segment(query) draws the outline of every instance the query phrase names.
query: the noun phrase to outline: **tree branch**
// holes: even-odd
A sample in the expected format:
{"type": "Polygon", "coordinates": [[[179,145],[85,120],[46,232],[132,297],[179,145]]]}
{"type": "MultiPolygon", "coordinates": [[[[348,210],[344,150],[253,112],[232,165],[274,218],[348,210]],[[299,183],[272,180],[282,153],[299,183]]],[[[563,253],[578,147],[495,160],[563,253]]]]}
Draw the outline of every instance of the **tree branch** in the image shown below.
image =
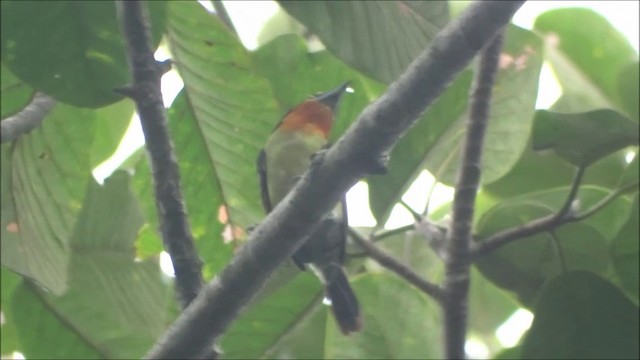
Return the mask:
{"type": "Polygon", "coordinates": [[[191,358],[222,333],[265,282],[270,274],[295,251],[325,213],[329,212],[348,189],[378,165],[383,155],[388,153],[399,138],[480,50],[509,20],[524,1],[485,1],[472,4],[437,35],[427,50],[417,57],[400,78],[377,100],[365,108],[359,118],[333,146],[315,157],[309,170],[296,184],[294,188],[252,233],[245,246],[238,251],[235,258],[212,282],[208,284],[146,356],[150,358],[191,358]]]}
{"type": "Polygon", "coordinates": [[[40,125],[45,117],[57,103],[55,99],[43,93],[36,92],[32,100],[26,107],[16,114],[0,121],[0,144],[18,139],[22,135],[28,133],[40,125]]]}
{"type": "Polygon", "coordinates": [[[462,155],[461,166],[454,196],[453,205],[452,221],[446,245],[445,264],[446,268],[445,285],[446,297],[443,302],[444,310],[445,348],[446,357],[450,359],[464,359],[467,324],[468,292],[470,281],[470,261],[469,252],[471,240],[471,231],[474,209],[475,199],[479,185],[481,172],[481,157],[486,129],[489,117],[491,95],[498,67],[498,61],[502,45],[503,35],[502,30],[480,54],[475,81],[471,97],[469,121],[462,155]]]}
{"type": "Polygon", "coordinates": [[[201,272],[202,264],[196,250],[187,217],[181,189],[178,166],[168,132],[166,113],[161,93],[160,80],[169,63],[157,63],[154,58],[146,6],[140,1],[117,1],[116,4],[123,34],[127,47],[127,54],[134,84],[119,91],[131,97],[135,101],[145,139],[146,147],[152,171],[156,204],[163,243],[171,257],[176,277],[176,291],[183,308],[187,306],[197,295],[203,284],[201,272]]]}
{"type": "MultiPolygon", "coordinates": [[[[533,220],[525,224],[512,228],[504,230],[491,236],[484,240],[480,240],[474,243],[471,254],[473,261],[494,251],[503,246],[522,238],[530,237],[542,232],[552,231],[561,226],[568,223],[580,221],[585,219],[600,211],[619,196],[635,189],[637,189],[640,183],[636,182],[611,192],[597,203],[590,208],[580,213],[573,213],[565,206],[557,213],[533,220]],[[564,210],[564,214],[560,212],[564,210]]],[[[566,203],[573,203],[577,192],[571,191],[566,203]]],[[[572,185],[572,189],[577,187],[576,180],[580,180],[581,177],[576,176],[572,185]]]]}
{"type": "Polygon", "coordinates": [[[402,263],[381,249],[374,245],[372,241],[368,240],[363,237],[353,229],[349,227],[349,233],[357,244],[361,246],[365,251],[366,254],[384,267],[390,270],[406,280],[413,285],[435,299],[439,302],[443,302],[444,296],[443,289],[439,286],[426,280],[413,271],[410,267],[402,263]]]}
{"type": "Polygon", "coordinates": [[[404,233],[408,231],[416,229],[415,228],[415,224],[411,224],[388,230],[387,230],[378,234],[374,234],[372,241],[377,242],[396,235],[404,233]]]}

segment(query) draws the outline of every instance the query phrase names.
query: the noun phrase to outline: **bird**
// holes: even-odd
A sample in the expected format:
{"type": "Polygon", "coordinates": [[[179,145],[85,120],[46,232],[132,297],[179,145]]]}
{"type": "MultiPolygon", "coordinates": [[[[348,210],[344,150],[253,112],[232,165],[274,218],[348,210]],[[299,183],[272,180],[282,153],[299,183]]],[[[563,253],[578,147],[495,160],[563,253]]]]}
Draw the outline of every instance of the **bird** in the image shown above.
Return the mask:
{"type": "MultiPolygon", "coordinates": [[[[263,149],[258,153],[257,166],[263,207],[267,215],[283,199],[309,167],[314,154],[329,146],[329,134],[335,119],[335,113],[340,100],[351,83],[347,82],[334,89],[312,96],[288,111],[269,136],[263,149]]],[[[293,255],[292,260],[303,272],[308,267],[316,274],[325,287],[325,296],[330,300],[333,314],[342,333],[346,335],[362,330],[362,322],[359,303],[343,269],[347,231],[346,199],[344,195],[333,211],[324,217],[293,255]]]]}

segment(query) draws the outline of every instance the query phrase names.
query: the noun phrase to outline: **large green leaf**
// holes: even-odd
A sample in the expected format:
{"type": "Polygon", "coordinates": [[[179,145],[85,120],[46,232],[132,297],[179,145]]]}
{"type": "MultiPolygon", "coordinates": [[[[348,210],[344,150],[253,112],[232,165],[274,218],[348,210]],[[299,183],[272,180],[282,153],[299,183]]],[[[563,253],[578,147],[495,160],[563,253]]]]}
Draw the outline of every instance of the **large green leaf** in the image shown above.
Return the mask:
{"type": "Polygon", "coordinates": [[[565,114],[541,110],[537,111],[534,123],[533,138],[533,147],[536,151],[552,148],[558,156],[576,166],[587,166],[599,159],[616,151],[631,145],[638,145],[640,128],[637,122],[631,120],[613,110],[604,109],[582,113],[565,114]]]}
{"type": "Polygon", "coordinates": [[[638,307],[633,304],[616,288],[609,283],[589,272],[579,271],[568,273],[553,280],[544,288],[535,309],[535,319],[523,342],[521,349],[521,359],[637,359],[640,355],[638,344],[639,332],[639,316],[638,307]]]}
{"type": "Polygon", "coordinates": [[[441,358],[441,327],[440,310],[437,304],[405,281],[393,275],[381,274],[367,274],[356,279],[351,283],[360,301],[364,326],[362,332],[346,337],[341,333],[332,317],[328,316],[328,322],[325,343],[325,359],[363,358],[403,359],[416,358],[441,358]]]}
{"type": "Polygon", "coordinates": [[[623,68],[638,59],[638,55],[624,37],[603,17],[592,10],[577,8],[566,8],[549,11],[537,17],[534,29],[545,37],[547,58],[551,63],[563,90],[563,96],[554,106],[554,110],[564,112],[585,111],[601,108],[611,108],[619,110],[622,102],[618,96],[618,77],[623,68]]]}
{"type": "MultiPolygon", "coordinates": [[[[244,359],[265,357],[267,353],[272,352],[282,338],[298,331],[298,326],[308,315],[314,311],[323,295],[323,291],[317,278],[312,273],[305,273],[274,292],[263,300],[250,305],[246,312],[237,319],[221,339],[221,345],[224,352],[224,358],[231,359],[244,359]]],[[[299,272],[296,268],[291,270],[299,272]]],[[[289,267],[295,267],[291,263],[289,267]]]]}
{"type": "MultiPolygon", "coordinates": [[[[504,199],[532,192],[549,190],[570,184],[576,172],[575,167],[557,156],[554,152],[548,151],[537,152],[532,149],[531,139],[530,139],[523,154],[517,163],[507,175],[495,182],[484,186],[478,198],[487,195],[504,199]]],[[[617,188],[621,182],[620,174],[629,166],[625,161],[627,150],[623,149],[607,156],[591,164],[586,171],[582,183],[613,189],[617,188]]],[[[634,174],[630,170],[628,174],[629,179],[633,178],[634,174]]],[[[637,172],[634,177],[637,179],[637,172]]]]}
{"type": "MultiPolygon", "coordinates": [[[[423,116],[397,144],[391,152],[387,175],[374,175],[367,178],[369,189],[369,202],[372,213],[380,225],[384,223],[395,205],[425,167],[425,160],[447,131],[465,112],[472,75],[471,71],[465,70],[429,108],[423,116]]],[[[457,155],[453,155],[445,159],[440,159],[440,168],[431,169],[437,178],[454,163],[458,163],[457,155]]]]}
{"type": "Polygon", "coordinates": [[[639,104],[640,100],[640,74],[639,76],[640,68],[640,64],[637,60],[635,63],[631,63],[621,70],[618,79],[618,93],[623,111],[630,116],[632,120],[640,121],[640,113],[639,115],[640,108],[639,104]]]}
{"type": "Polygon", "coordinates": [[[91,147],[91,165],[94,167],[99,165],[113,155],[120,143],[131,121],[134,111],[134,105],[132,101],[124,100],[102,108],[96,109],[95,114],[96,118],[95,131],[96,136],[91,147]]]}
{"type": "Polygon", "coordinates": [[[163,280],[157,261],[135,261],[133,242],[142,223],[142,216],[135,200],[128,188],[129,176],[121,171],[106,180],[104,188],[93,181],[89,188],[70,246],[72,250],[68,291],[62,296],[55,296],[27,282],[14,294],[12,302],[13,312],[20,337],[21,350],[29,358],[139,358],[165,329],[167,303],[170,298],[170,289],[163,280]]]}
{"type": "MultiPolygon", "coordinates": [[[[611,242],[626,222],[630,214],[632,204],[626,199],[622,197],[614,200],[605,208],[585,220],[564,225],[554,231],[559,243],[555,243],[551,235],[547,233],[542,233],[513,242],[480,259],[476,264],[481,272],[498,286],[516,293],[523,304],[530,305],[545,282],[563,273],[563,260],[567,270],[588,270],[598,274],[607,275],[611,266],[611,257],[608,250],[611,242]]],[[[569,190],[564,188],[523,195],[502,202],[483,214],[477,226],[477,237],[481,239],[502,230],[524,224],[535,219],[553,214],[560,209],[569,190]]],[[[607,195],[608,191],[596,187],[586,186],[581,189],[578,195],[580,211],[588,209],[607,195]]]]}
{"type": "Polygon", "coordinates": [[[636,152],[633,159],[624,169],[619,177],[617,184],[617,188],[623,188],[629,186],[633,184],[638,184],[640,175],[640,154],[638,154],[636,148],[636,152]]]}
{"type": "MultiPolygon", "coordinates": [[[[1,42],[3,63],[7,66],[21,79],[33,87],[46,93],[61,101],[81,107],[98,107],[120,100],[122,96],[113,92],[114,88],[126,85],[129,80],[128,69],[124,49],[124,43],[118,25],[114,1],[87,2],[67,1],[14,1],[2,3],[2,33],[1,42]]],[[[160,1],[149,2],[154,41],[158,45],[164,26],[164,8],[167,3],[160,1]]]]}
{"type": "Polygon", "coordinates": [[[355,2],[337,1],[281,1],[280,5],[321,39],[327,48],[338,57],[354,68],[375,79],[389,84],[397,78],[414,58],[424,50],[435,36],[447,23],[449,19],[448,2],[394,2],[372,1],[355,2]]]}
{"type": "Polygon", "coordinates": [[[9,311],[12,307],[12,299],[15,291],[21,282],[21,277],[18,275],[3,267],[0,267],[0,309],[3,315],[3,321],[1,325],[0,338],[0,354],[3,355],[3,358],[7,355],[19,350],[18,338],[16,326],[11,311],[9,311]]]}
{"type": "Polygon", "coordinates": [[[35,280],[56,294],[63,294],[67,285],[67,268],[69,260],[69,241],[85,192],[86,183],[90,175],[90,150],[94,134],[94,112],[87,109],[79,109],[59,103],[44,120],[41,126],[9,145],[3,145],[2,152],[2,230],[2,264],[14,271],[35,280]]]}
{"type": "Polygon", "coordinates": [[[639,227],[640,219],[637,193],[634,198],[632,212],[627,222],[613,240],[611,244],[610,250],[614,267],[617,275],[626,293],[637,301],[640,290],[640,276],[639,272],[640,252],[640,232],[639,227]]]}
{"type": "MultiPolygon", "coordinates": [[[[415,179],[425,167],[441,182],[450,185],[454,183],[456,172],[459,166],[460,151],[466,129],[467,112],[466,107],[472,75],[470,71],[465,71],[427,111],[423,117],[400,141],[392,151],[389,163],[389,174],[382,176],[373,176],[368,179],[370,190],[370,202],[373,214],[380,223],[384,222],[397,202],[415,179]]],[[[541,57],[542,48],[540,40],[530,32],[514,26],[508,26],[501,65],[493,92],[491,112],[483,156],[482,169],[482,180],[485,184],[495,181],[506,174],[517,162],[525,147],[532,123],[539,73],[542,64],[541,57]]]]}
{"type": "Polygon", "coordinates": [[[298,322],[296,326],[293,328],[268,351],[263,358],[278,359],[320,359],[325,358],[325,341],[327,330],[328,316],[332,316],[328,307],[318,304],[317,306],[310,308],[298,322]]]}
{"type": "MultiPolygon", "coordinates": [[[[490,183],[505,175],[514,165],[524,150],[533,119],[539,74],[542,64],[542,45],[538,37],[526,30],[510,25],[506,32],[499,70],[491,99],[491,111],[483,153],[482,171],[482,183],[490,183]]],[[[446,184],[453,184],[458,167],[460,150],[466,129],[467,114],[458,114],[456,120],[443,135],[438,137],[437,143],[426,157],[426,168],[434,174],[441,174],[437,179],[446,184]]]]}
{"type": "MultiPolygon", "coordinates": [[[[168,41],[178,70],[185,83],[186,94],[195,118],[192,137],[202,139],[202,145],[197,151],[205,153],[204,160],[196,165],[209,168],[215,179],[203,178],[199,181],[218,182],[219,191],[227,210],[230,224],[243,227],[257,223],[263,216],[261,205],[255,164],[258,152],[270,132],[275,121],[280,115],[271,89],[267,81],[255,73],[249,54],[234,35],[214,16],[197,3],[170,3],[168,10],[168,41]]],[[[201,199],[217,209],[221,204],[212,199],[201,199]]],[[[191,183],[184,186],[201,186],[202,184],[191,183]]]]}
{"type": "Polygon", "coordinates": [[[499,288],[489,280],[486,279],[475,267],[471,269],[471,282],[469,294],[469,328],[476,336],[480,336],[486,343],[490,344],[495,341],[495,330],[502,324],[519,308],[518,304],[511,295],[499,288]]]}
{"type": "Polygon", "coordinates": [[[0,118],[5,118],[16,113],[24,108],[30,101],[33,95],[34,91],[27,85],[18,78],[3,64],[0,67],[1,71],[0,78],[1,83],[0,98],[1,103],[0,108],[1,113],[0,118]]]}

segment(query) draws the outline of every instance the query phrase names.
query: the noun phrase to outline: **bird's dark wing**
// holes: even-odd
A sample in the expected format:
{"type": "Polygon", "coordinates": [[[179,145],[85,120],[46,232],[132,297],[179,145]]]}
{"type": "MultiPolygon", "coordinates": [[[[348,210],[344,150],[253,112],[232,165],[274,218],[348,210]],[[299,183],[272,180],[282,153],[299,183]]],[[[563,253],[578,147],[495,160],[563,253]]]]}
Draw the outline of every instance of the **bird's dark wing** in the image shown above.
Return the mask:
{"type": "Polygon", "coordinates": [[[341,201],[341,230],[340,234],[342,238],[342,243],[340,247],[340,251],[339,258],[340,264],[344,264],[345,258],[346,242],[348,234],[348,220],[347,207],[346,194],[343,194],[341,201]]]}
{"type": "Polygon", "coordinates": [[[272,209],[272,206],[268,189],[267,173],[266,164],[266,154],[263,148],[259,154],[257,160],[257,171],[259,176],[259,180],[260,186],[262,203],[266,213],[270,213],[272,209]]]}

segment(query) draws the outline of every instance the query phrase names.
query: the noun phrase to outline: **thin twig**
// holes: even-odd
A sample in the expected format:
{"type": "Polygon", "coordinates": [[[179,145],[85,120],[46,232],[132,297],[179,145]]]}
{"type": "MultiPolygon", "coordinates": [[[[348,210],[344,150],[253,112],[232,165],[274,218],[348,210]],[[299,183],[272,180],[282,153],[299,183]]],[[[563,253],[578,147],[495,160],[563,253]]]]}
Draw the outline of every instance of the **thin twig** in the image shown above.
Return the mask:
{"type": "Polygon", "coordinates": [[[475,199],[479,185],[481,172],[481,157],[486,129],[489,117],[492,91],[498,67],[498,60],[502,46],[503,32],[497,34],[493,40],[480,54],[474,85],[471,96],[469,119],[462,157],[460,171],[454,196],[451,228],[446,246],[445,266],[446,270],[445,283],[446,298],[443,302],[445,341],[445,352],[447,359],[465,359],[465,347],[467,327],[468,292],[470,280],[470,254],[471,231],[475,199]]]}
{"type": "Polygon", "coordinates": [[[212,2],[215,12],[218,17],[222,22],[231,32],[237,36],[238,34],[228,13],[224,5],[221,0],[212,0],[212,2]]]}
{"type": "Polygon", "coordinates": [[[388,230],[378,234],[377,233],[372,236],[372,240],[373,242],[377,242],[393,236],[407,232],[415,229],[415,224],[409,224],[411,225],[407,225],[399,227],[394,229],[388,230]]]}
{"type": "Polygon", "coordinates": [[[401,206],[402,206],[411,214],[414,219],[415,222],[419,222],[422,221],[422,216],[421,214],[417,212],[403,200],[400,200],[399,202],[401,206]]]}
{"type": "Polygon", "coordinates": [[[176,291],[183,309],[198,295],[203,283],[201,271],[202,263],[197,253],[187,217],[180,182],[178,166],[168,132],[166,113],[161,93],[160,80],[169,63],[157,63],[154,58],[146,5],[141,1],[118,1],[116,4],[124,38],[127,46],[127,55],[133,78],[133,85],[120,91],[128,95],[135,101],[145,139],[145,143],[152,171],[155,197],[163,243],[172,260],[176,278],[176,291]]]}
{"type": "Polygon", "coordinates": [[[356,243],[363,248],[368,255],[382,266],[390,270],[438,301],[441,302],[444,297],[443,289],[439,286],[424,279],[416,273],[409,267],[396,259],[395,258],[376,246],[372,241],[366,239],[353,229],[349,227],[349,233],[356,243]]]}
{"type": "Polygon", "coordinates": [[[425,218],[428,216],[432,197],[436,187],[438,183],[438,182],[434,177],[434,181],[429,189],[427,197],[427,201],[425,205],[424,209],[422,213],[422,217],[425,218]]]}
{"type": "Polygon", "coordinates": [[[560,218],[567,216],[571,210],[573,204],[578,192],[581,183],[585,173],[586,167],[580,166],[576,169],[576,173],[574,176],[568,197],[562,207],[558,212],[556,216],[560,218]]]}
{"type": "MultiPolygon", "coordinates": [[[[559,212],[555,214],[545,216],[531,221],[525,224],[519,226],[504,230],[489,237],[487,239],[474,242],[471,256],[474,261],[494,251],[503,246],[520,239],[532,236],[545,231],[550,231],[568,223],[580,221],[585,219],[593,215],[605,207],[619,196],[635,189],[637,189],[640,183],[636,182],[611,192],[597,203],[583,212],[575,214],[563,207],[565,214],[563,215],[559,212]]],[[[572,203],[575,198],[576,193],[571,192],[570,195],[573,195],[574,199],[568,197],[566,203],[572,203]]],[[[572,186],[572,190],[576,186],[575,181],[581,179],[576,177],[572,186]]]]}
{"type": "Polygon", "coordinates": [[[593,215],[601,210],[618,197],[634,189],[637,191],[640,184],[638,181],[623,187],[611,192],[597,203],[587,210],[583,212],[574,215],[569,221],[575,222],[583,220],[593,215]]]}
{"type": "Polygon", "coordinates": [[[15,115],[3,119],[0,123],[0,143],[16,140],[21,136],[28,133],[40,125],[45,117],[53,108],[57,103],[55,99],[43,93],[36,92],[31,101],[27,106],[15,115]]]}
{"type": "Polygon", "coordinates": [[[202,290],[198,296],[147,354],[147,358],[190,358],[195,356],[214,339],[219,337],[267,280],[271,273],[296,250],[307,235],[321,219],[357,181],[376,169],[383,154],[388,154],[403,133],[407,131],[425,110],[444,90],[452,80],[510,19],[525,1],[487,1],[472,3],[443,29],[432,41],[429,46],[386,91],[383,95],[365,108],[358,118],[332,147],[314,157],[311,166],[287,195],[252,232],[247,242],[236,254],[232,262],[208,284],[202,290]]]}

